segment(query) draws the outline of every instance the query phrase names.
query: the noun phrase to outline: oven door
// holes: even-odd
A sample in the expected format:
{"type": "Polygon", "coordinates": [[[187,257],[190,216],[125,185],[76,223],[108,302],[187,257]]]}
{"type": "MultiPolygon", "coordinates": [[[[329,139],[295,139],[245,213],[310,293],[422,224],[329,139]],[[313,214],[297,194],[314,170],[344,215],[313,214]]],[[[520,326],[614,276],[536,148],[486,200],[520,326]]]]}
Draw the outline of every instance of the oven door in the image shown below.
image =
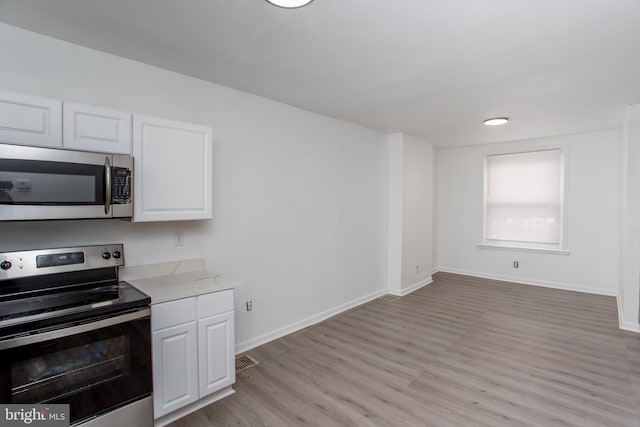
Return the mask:
{"type": "Polygon", "coordinates": [[[150,395],[152,391],[152,379],[149,308],[88,323],[83,323],[31,335],[27,335],[0,341],[0,358],[3,362],[0,366],[0,402],[22,404],[53,403],[69,404],[72,424],[107,412],[150,395]]]}

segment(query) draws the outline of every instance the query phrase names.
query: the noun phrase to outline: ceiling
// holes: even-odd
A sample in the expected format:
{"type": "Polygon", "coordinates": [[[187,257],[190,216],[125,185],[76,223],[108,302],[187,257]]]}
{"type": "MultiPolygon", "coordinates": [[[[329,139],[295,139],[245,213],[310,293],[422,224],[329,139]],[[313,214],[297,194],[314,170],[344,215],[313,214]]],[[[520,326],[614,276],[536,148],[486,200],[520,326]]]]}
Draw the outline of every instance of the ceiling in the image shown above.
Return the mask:
{"type": "Polygon", "coordinates": [[[274,7],[262,0],[0,0],[0,21],[71,42],[257,94],[308,110],[387,132],[403,131],[423,138],[440,147],[508,141],[621,127],[626,105],[640,102],[640,0],[315,0],[307,7],[291,10],[274,7]],[[494,129],[482,125],[483,119],[495,116],[511,116],[510,124],[494,129]]]}

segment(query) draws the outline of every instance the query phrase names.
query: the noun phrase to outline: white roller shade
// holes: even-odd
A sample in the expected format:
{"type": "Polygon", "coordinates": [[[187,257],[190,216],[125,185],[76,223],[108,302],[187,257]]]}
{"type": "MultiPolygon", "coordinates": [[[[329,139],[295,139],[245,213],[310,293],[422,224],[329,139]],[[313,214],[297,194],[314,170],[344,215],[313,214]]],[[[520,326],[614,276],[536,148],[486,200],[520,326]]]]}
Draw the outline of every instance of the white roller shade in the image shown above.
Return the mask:
{"type": "Polygon", "coordinates": [[[487,169],[485,239],[496,240],[553,244],[559,244],[561,227],[563,175],[562,170],[562,152],[558,149],[524,153],[488,156],[486,165],[487,169]]]}

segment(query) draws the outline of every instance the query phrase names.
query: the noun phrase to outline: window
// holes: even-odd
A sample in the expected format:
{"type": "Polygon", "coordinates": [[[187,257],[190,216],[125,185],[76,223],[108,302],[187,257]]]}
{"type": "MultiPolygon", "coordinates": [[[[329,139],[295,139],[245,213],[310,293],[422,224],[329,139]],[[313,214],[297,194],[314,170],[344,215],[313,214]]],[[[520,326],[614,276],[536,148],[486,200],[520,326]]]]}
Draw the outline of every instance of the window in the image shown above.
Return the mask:
{"type": "Polygon", "coordinates": [[[512,154],[492,155],[486,157],[485,182],[485,243],[509,246],[560,249],[563,243],[563,203],[564,191],[563,154],[560,149],[547,150],[512,154]]]}

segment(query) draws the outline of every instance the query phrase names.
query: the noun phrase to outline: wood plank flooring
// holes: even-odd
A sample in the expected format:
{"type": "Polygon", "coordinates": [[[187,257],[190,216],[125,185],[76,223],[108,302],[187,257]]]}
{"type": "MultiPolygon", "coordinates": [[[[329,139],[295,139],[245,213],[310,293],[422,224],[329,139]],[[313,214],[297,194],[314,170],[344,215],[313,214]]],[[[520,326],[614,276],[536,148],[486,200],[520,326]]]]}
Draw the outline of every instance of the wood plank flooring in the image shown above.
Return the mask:
{"type": "Polygon", "coordinates": [[[394,302],[379,300],[252,350],[248,353],[260,364],[238,374],[235,394],[176,421],[172,426],[518,426],[640,426],[640,334],[619,331],[615,298],[489,280],[451,274],[437,273],[434,283],[394,302]]]}

